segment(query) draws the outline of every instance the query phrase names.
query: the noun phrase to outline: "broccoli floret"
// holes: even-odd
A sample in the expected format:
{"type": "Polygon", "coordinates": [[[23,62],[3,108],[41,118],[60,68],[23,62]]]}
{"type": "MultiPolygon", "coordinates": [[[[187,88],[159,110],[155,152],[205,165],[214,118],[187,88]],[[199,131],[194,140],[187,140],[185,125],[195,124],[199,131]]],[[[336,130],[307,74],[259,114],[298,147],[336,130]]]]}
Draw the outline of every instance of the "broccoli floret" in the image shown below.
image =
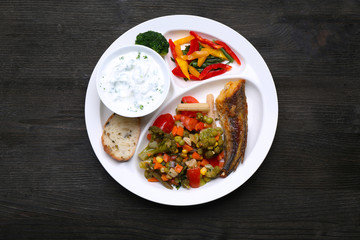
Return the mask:
{"type": "Polygon", "coordinates": [[[158,53],[163,56],[167,54],[169,48],[169,44],[165,37],[160,33],[153,31],[146,31],[148,32],[141,33],[137,35],[136,39],[135,44],[142,45],[146,46],[154,50],[158,53]]]}
{"type": "Polygon", "coordinates": [[[149,131],[152,137],[151,136],[151,141],[146,148],[142,150],[142,152],[138,155],[141,160],[145,160],[155,155],[155,154],[167,152],[165,153],[176,153],[177,149],[177,145],[175,140],[173,136],[171,134],[165,133],[159,128],[155,126],[150,126],[149,131]],[[158,143],[157,144],[152,144],[152,141],[157,141],[158,143]],[[152,146],[156,146],[155,148],[152,146]]]}

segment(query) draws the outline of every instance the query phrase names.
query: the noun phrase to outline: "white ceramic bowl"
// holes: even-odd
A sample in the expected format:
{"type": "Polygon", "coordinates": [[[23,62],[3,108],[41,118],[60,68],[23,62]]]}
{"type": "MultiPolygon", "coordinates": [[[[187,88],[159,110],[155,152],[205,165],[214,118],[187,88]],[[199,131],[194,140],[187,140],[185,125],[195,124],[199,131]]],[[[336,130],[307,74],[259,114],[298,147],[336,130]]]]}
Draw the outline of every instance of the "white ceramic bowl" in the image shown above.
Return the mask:
{"type": "Polygon", "coordinates": [[[168,67],[162,57],[156,52],[150,48],[140,45],[127,45],[116,49],[112,52],[104,54],[99,61],[96,81],[97,91],[102,102],[108,109],[119,115],[126,117],[141,117],[150,114],[160,107],[166,98],[170,87],[170,75],[168,67]],[[127,60],[129,55],[134,56],[132,59],[135,65],[131,64],[131,67],[125,69],[124,64],[121,59],[122,55],[127,60]],[[135,55],[140,53],[141,60],[135,55]],[[159,77],[146,78],[151,75],[159,77]],[[152,86],[160,83],[157,88],[152,86]],[[148,91],[145,89],[154,89],[148,91]],[[155,69],[158,70],[154,73],[155,69]]]}

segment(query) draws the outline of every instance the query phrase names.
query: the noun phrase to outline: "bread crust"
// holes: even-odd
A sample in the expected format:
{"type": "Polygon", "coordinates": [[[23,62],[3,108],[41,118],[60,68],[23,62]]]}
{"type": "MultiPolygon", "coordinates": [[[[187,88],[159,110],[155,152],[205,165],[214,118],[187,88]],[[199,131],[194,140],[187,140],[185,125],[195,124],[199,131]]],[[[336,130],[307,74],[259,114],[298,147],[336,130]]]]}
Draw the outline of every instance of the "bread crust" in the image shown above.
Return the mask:
{"type": "Polygon", "coordinates": [[[104,151],[114,159],[118,161],[124,162],[130,160],[133,155],[134,155],[139,138],[140,134],[140,118],[128,118],[120,116],[114,113],[108,119],[104,125],[101,140],[103,147],[104,151]]]}

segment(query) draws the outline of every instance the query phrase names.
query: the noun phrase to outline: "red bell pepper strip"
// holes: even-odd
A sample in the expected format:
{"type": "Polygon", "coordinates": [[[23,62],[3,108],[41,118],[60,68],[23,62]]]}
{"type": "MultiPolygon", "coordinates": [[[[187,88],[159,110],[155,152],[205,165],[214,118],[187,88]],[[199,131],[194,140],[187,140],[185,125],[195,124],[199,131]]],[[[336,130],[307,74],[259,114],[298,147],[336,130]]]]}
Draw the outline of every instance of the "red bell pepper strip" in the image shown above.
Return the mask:
{"type": "Polygon", "coordinates": [[[215,49],[219,49],[223,47],[222,45],[219,45],[207,39],[203,38],[196,33],[197,32],[191,31],[190,30],[190,34],[194,36],[197,40],[210,46],[215,49]]]}
{"type": "Polygon", "coordinates": [[[219,40],[217,40],[214,42],[222,46],[223,46],[224,50],[240,65],[241,65],[241,63],[238,57],[237,56],[231,49],[227,44],[219,40]]]}
{"type": "Polygon", "coordinates": [[[187,55],[189,55],[196,51],[199,51],[199,44],[197,39],[195,37],[194,39],[190,41],[190,47],[188,52],[187,55]]]}
{"type": "Polygon", "coordinates": [[[175,49],[175,45],[173,41],[171,40],[173,39],[169,39],[169,43],[170,49],[171,52],[175,62],[178,67],[178,64],[176,60],[177,56],[175,49]]]}
{"type": "MultiPolygon", "coordinates": [[[[179,66],[176,66],[172,71],[173,74],[178,77],[185,78],[186,78],[186,77],[181,70],[179,66]]],[[[199,78],[191,74],[189,75],[191,80],[200,80],[199,78]]]]}
{"type": "MultiPolygon", "coordinates": [[[[203,79],[209,74],[211,70],[221,69],[225,69],[226,70],[225,72],[231,69],[232,67],[229,65],[221,63],[215,63],[217,64],[212,64],[203,69],[203,70],[198,78],[202,80],[203,79]]],[[[222,73],[224,73],[223,71],[222,73]]],[[[208,76],[207,78],[209,78],[208,76]]]]}
{"type": "Polygon", "coordinates": [[[221,69],[217,70],[214,70],[209,72],[202,80],[205,80],[210,78],[213,77],[223,74],[229,70],[226,69],[221,69]]]}

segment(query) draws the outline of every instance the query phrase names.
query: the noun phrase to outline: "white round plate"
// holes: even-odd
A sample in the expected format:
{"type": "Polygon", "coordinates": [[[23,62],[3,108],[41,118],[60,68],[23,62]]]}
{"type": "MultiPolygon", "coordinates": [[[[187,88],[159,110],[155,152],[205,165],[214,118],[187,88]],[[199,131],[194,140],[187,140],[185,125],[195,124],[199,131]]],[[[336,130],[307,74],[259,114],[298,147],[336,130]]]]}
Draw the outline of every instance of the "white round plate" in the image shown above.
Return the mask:
{"type": "MultiPolygon", "coordinates": [[[[125,188],[137,195],[148,200],[162,204],[178,206],[186,206],[204,203],[223,197],[239,187],[253,175],[264,160],[272,144],[276,131],[278,115],[278,104],[276,90],[271,74],[264,60],[254,47],[242,36],[232,29],[216,21],[201,17],[185,15],[171,15],[157,18],[147,21],[136,26],[126,32],[110,45],[102,56],[106,56],[122,45],[134,44],[137,34],[150,30],[162,33],[166,38],[175,40],[189,34],[190,29],[209,39],[218,39],[227,43],[239,56],[242,63],[240,67],[234,61],[233,68],[225,74],[203,81],[185,81],[172,75],[170,91],[163,105],[156,112],[141,119],[141,134],[135,154],[128,162],[118,162],[114,160],[104,152],[101,142],[102,130],[106,120],[112,113],[101,102],[96,90],[96,76],[98,69],[98,64],[96,65],[89,82],[85,102],[85,118],[88,135],[93,149],[97,157],[107,172],[120,184],[125,188]],[[225,178],[219,178],[211,181],[202,187],[194,189],[177,189],[170,190],[164,187],[159,183],[148,183],[143,174],[143,169],[139,168],[139,159],[137,155],[147,144],[147,130],[158,115],[168,112],[175,115],[175,109],[182,96],[191,95],[197,98],[201,102],[205,102],[207,94],[212,93],[216,98],[227,81],[234,80],[241,78],[246,80],[246,93],[248,105],[248,139],[244,162],[238,166],[237,170],[225,178]]],[[[164,59],[169,66],[170,71],[174,66],[169,53],[164,59]]]]}

